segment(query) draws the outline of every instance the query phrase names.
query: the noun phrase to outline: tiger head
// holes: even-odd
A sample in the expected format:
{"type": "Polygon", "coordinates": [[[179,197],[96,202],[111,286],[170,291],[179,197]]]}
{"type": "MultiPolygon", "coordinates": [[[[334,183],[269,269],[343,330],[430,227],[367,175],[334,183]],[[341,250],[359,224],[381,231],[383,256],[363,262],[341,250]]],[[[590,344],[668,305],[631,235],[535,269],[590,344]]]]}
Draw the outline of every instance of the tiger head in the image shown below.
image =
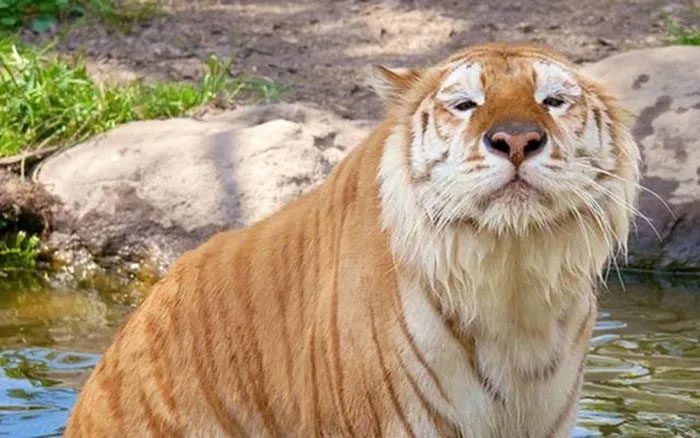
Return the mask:
{"type": "Polygon", "coordinates": [[[547,233],[565,223],[577,223],[576,228],[599,236],[606,257],[617,242],[624,247],[637,193],[639,152],[624,122],[624,112],[603,88],[558,54],[533,46],[489,44],[471,48],[456,54],[433,68],[396,70],[380,67],[377,89],[385,99],[389,120],[395,127],[387,144],[380,173],[385,220],[404,241],[422,229],[404,217],[420,214],[424,219],[423,234],[434,235],[460,229],[469,229],[476,233],[523,238],[539,233],[547,233]]]}

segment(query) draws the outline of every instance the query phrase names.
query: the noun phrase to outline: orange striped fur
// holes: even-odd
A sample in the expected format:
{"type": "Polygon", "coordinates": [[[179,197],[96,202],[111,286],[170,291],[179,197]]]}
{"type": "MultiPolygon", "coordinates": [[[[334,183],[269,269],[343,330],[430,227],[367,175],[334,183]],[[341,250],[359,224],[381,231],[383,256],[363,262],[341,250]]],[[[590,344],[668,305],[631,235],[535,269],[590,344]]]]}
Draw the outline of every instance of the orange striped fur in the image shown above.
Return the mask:
{"type": "Polygon", "coordinates": [[[381,72],[380,87],[387,100],[387,116],[372,135],[343,160],[321,186],[264,220],[245,229],[222,233],[182,257],[123,327],[86,384],[67,426],[65,436],[385,436],[552,437],[569,435],[575,415],[586,349],[596,315],[594,284],[611,252],[624,245],[636,195],[638,151],[622,121],[622,112],[601,87],[555,53],[529,46],[489,45],[467,49],[435,67],[419,70],[381,72]],[[482,134],[503,118],[531,119],[545,127],[550,139],[542,153],[520,165],[530,189],[516,189],[500,181],[513,165],[483,148],[482,134]],[[566,95],[565,109],[547,109],[541,101],[542,88],[566,95]],[[479,105],[465,112],[455,111],[454,100],[467,96],[479,105]]]}

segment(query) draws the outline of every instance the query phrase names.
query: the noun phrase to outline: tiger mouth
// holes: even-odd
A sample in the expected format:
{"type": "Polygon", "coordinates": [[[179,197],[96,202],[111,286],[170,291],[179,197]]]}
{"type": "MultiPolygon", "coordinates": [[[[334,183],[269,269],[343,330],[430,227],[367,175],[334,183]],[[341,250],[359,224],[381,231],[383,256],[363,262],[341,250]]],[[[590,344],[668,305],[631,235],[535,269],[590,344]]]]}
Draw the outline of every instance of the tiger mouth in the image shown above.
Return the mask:
{"type": "Polygon", "coordinates": [[[541,195],[540,191],[535,187],[517,174],[512,179],[490,194],[489,198],[491,201],[499,199],[507,196],[508,198],[516,200],[524,200],[533,195],[541,195]]]}

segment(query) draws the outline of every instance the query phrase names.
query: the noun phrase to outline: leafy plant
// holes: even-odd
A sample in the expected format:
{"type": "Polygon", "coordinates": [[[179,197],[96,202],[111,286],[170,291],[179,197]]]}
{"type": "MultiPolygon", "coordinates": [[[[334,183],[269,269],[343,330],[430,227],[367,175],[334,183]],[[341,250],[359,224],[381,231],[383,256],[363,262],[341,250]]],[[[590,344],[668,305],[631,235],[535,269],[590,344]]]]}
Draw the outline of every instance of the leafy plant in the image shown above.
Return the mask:
{"type": "Polygon", "coordinates": [[[76,2],[68,0],[0,0],[0,30],[7,31],[12,31],[30,21],[32,29],[38,32],[44,32],[54,24],[58,18],[73,13],[80,13],[82,10],[76,2]]]}
{"type": "Polygon", "coordinates": [[[97,17],[110,24],[114,25],[122,30],[129,30],[134,23],[146,20],[162,12],[157,1],[152,0],[12,0],[0,0],[0,32],[12,32],[29,23],[35,32],[42,33],[55,26],[58,20],[71,16],[80,16],[89,15],[97,17]]]}
{"type": "Polygon", "coordinates": [[[13,40],[0,41],[0,156],[16,154],[24,149],[56,144],[73,144],[129,121],[182,116],[194,108],[210,103],[228,105],[237,100],[274,100],[282,88],[264,80],[232,77],[228,74],[230,65],[214,57],[207,61],[208,71],[199,83],[166,82],[153,84],[140,82],[117,86],[97,85],[88,74],[82,59],[63,59],[32,48],[19,47],[13,40]]]}
{"type": "Polygon", "coordinates": [[[13,237],[8,237],[5,242],[0,241],[0,271],[10,269],[31,269],[35,267],[36,259],[39,253],[40,239],[36,236],[29,236],[24,232],[20,231],[13,237]]]}

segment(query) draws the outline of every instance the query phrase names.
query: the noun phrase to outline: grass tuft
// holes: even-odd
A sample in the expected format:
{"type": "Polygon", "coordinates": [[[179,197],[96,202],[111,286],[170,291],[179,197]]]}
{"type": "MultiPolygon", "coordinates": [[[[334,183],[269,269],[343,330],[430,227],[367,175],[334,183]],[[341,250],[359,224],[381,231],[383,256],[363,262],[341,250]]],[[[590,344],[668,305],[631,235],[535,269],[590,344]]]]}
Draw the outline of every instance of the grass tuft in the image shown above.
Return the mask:
{"type": "Polygon", "coordinates": [[[28,236],[25,232],[21,231],[11,237],[7,237],[4,241],[0,241],[0,271],[6,270],[29,269],[33,269],[36,263],[36,259],[39,253],[40,247],[40,239],[36,236],[28,236]]]}
{"type": "Polygon", "coordinates": [[[696,46],[700,45],[700,29],[695,29],[685,28],[681,26],[674,20],[666,16],[666,20],[670,43],[680,45],[691,45],[696,46]]]}
{"type": "Polygon", "coordinates": [[[159,1],[155,0],[78,0],[86,14],[99,18],[105,23],[114,27],[123,32],[129,32],[135,24],[147,21],[151,19],[164,14],[159,1]]]}
{"type": "MultiPolygon", "coordinates": [[[[666,22],[666,27],[668,34],[668,41],[672,44],[677,44],[685,46],[700,46],[700,30],[697,26],[689,27],[682,26],[668,14],[662,14],[661,18],[666,22]]],[[[700,8],[694,7],[692,10],[696,19],[696,24],[699,17],[700,19],[700,8]]]]}
{"type": "Polygon", "coordinates": [[[124,123],[136,120],[167,118],[181,116],[200,106],[212,103],[225,107],[239,100],[275,100],[282,89],[270,82],[258,79],[232,78],[229,74],[230,65],[214,57],[207,60],[208,71],[199,83],[168,82],[152,84],[140,82],[117,86],[99,85],[88,75],[84,62],[80,59],[64,59],[47,54],[46,50],[18,47],[11,38],[0,42],[0,157],[13,155],[27,149],[39,148],[50,145],[72,145],[124,123]]]}

